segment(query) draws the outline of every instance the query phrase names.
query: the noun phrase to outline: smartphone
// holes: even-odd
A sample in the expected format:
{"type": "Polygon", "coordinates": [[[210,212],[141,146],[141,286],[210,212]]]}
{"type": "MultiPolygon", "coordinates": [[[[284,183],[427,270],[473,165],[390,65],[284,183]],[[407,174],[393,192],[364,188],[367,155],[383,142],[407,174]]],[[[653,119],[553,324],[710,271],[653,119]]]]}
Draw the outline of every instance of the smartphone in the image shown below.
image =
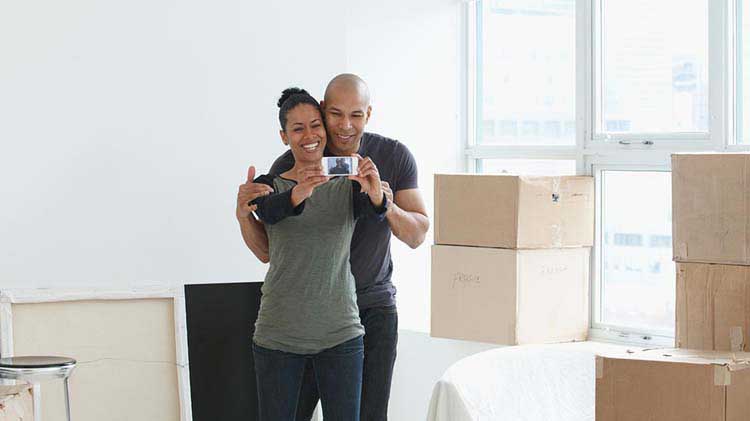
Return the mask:
{"type": "Polygon", "coordinates": [[[324,174],[328,176],[337,176],[358,175],[358,159],[350,156],[345,156],[343,157],[326,157],[322,158],[322,166],[324,174]]]}

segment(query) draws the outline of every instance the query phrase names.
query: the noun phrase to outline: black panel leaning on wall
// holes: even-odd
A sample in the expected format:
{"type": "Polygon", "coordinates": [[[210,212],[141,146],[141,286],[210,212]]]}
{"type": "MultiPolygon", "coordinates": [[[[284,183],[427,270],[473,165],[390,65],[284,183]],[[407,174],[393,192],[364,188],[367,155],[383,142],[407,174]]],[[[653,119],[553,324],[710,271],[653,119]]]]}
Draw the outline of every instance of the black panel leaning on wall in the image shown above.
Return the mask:
{"type": "Polygon", "coordinates": [[[257,390],[251,344],[255,323],[259,309],[262,283],[234,283],[228,284],[185,285],[185,294],[192,411],[194,421],[258,421],[257,390]]]}

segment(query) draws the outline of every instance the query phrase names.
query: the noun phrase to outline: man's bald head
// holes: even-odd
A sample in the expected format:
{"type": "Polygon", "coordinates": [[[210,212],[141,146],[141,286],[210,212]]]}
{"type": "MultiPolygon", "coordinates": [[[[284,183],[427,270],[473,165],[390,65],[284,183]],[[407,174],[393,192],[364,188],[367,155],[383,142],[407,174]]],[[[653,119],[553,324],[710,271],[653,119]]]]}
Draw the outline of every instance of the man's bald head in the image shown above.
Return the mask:
{"type": "Polygon", "coordinates": [[[329,83],[325,91],[324,98],[325,101],[329,101],[334,94],[352,95],[356,95],[366,106],[370,106],[370,94],[369,89],[365,81],[355,74],[347,73],[336,75],[329,83]]]}
{"type": "Polygon", "coordinates": [[[331,80],[326,89],[324,99],[321,103],[328,133],[328,148],[334,155],[347,156],[358,152],[364,131],[371,114],[370,95],[367,85],[361,78],[353,74],[339,74],[331,80]]]}

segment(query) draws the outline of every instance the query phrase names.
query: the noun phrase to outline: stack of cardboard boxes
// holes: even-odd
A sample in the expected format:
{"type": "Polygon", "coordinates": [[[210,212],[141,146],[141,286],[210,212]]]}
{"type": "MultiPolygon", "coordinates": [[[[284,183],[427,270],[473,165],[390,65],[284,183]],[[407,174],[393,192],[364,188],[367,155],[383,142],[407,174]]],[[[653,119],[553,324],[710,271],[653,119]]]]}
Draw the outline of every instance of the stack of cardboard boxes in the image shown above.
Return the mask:
{"type": "Polygon", "coordinates": [[[672,156],[673,192],[673,252],[677,267],[676,328],[676,346],[683,348],[728,351],[748,351],[747,339],[750,320],[750,154],[677,154],[672,156]]]}
{"type": "Polygon", "coordinates": [[[625,421],[650,419],[667,421],[696,420],[750,420],[750,361],[747,340],[750,323],[750,154],[677,154],[672,157],[673,224],[673,249],[677,268],[676,291],[676,350],[656,350],[597,358],[596,419],[625,421]]]}
{"type": "Polygon", "coordinates": [[[592,177],[525,177],[502,175],[435,175],[435,244],[432,250],[431,336],[513,345],[518,344],[560,342],[586,339],[588,329],[590,249],[593,243],[594,221],[594,185],[592,177]]]}

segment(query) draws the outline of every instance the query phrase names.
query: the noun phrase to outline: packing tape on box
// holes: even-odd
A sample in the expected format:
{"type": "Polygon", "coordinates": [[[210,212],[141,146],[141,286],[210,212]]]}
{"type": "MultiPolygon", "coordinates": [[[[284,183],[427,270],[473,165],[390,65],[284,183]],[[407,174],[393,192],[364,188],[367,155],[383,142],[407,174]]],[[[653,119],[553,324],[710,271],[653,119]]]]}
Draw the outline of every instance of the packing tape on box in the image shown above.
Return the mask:
{"type": "Polygon", "coordinates": [[[596,374],[596,378],[599,379],[603,378],[604,360],[604,358],[600,356],[596,356],[595,359],[596,369],[595,367],[596,374]]]}
{"type": "Polygon", "coordinates": [[[730,348],[732,352],[738,352],[744,350],[743,329],[741,326],[730,327],[730,333],[729,331],[730,341],[730,348]]]}
{"type": "Polygon", "coordinates": [[[544,190],[549,193],[548,199],[555,203],[559,203],[561,198],[560,189],[561,181],[561,177],[537,176],[520,176],[519,178],[525,183],[544,190]]]}
{"type": "Polygon", "coordinates": [[[561,178],[559,177],[553,177],[552,180],[552,192],[553,200],[558,203],[560,196],[560,190],[561,178]],[[554,198],[557,197],[556,201],[554,198]]]}
{"type": "Polygon", "coordinates": [[[551,237],[552,243],[554,247],[561,248],[563,243],[563,227],[559,224],[553,224],[549,226],[550,230],[551,237]]]}
{"type": "Polygon", "coordinates": [[[729,386],[731,383],[731,373],[728,367],[721,365],[716,365],[714,368],[714,386],[729,386]]]}
{"type": "Polygon", "coordinates": [[[679,243],[676,248],[676,256],[674,256],[676,260],[686,259],[688,254],[688,248],[687,243],[682,242],[684,243],[679,243]]]}

